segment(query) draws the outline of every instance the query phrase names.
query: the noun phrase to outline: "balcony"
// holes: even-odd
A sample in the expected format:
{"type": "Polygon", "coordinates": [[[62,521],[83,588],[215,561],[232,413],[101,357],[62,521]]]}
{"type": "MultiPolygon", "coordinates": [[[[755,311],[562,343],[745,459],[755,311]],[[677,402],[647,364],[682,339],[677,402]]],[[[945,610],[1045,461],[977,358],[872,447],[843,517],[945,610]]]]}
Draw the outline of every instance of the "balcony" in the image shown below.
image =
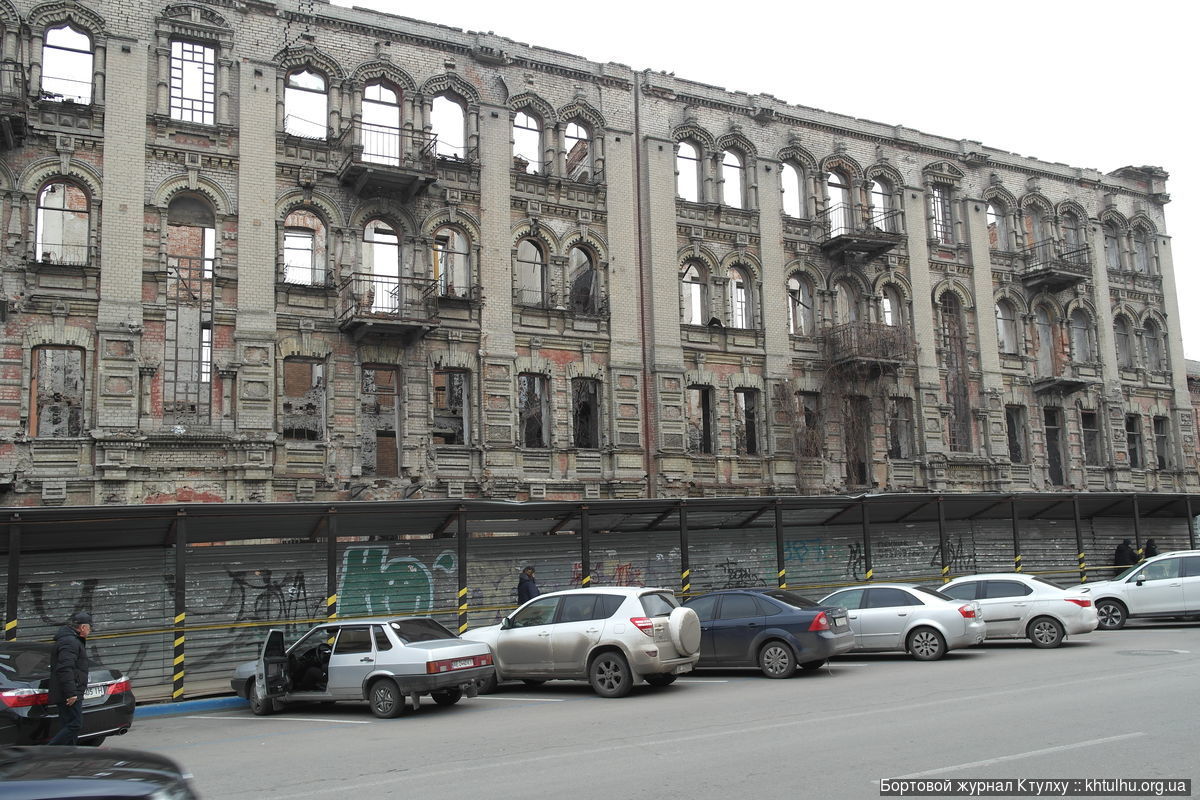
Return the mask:
{"type": "Polygon", "coordinates": [[[877,256],[894,248],[903,238],[900,210],[871,209],[865,215],[861,209],[845,203],[832,206],[816,215],[818,243],[824,252],[834,256],[846,253],[869,257],[877,256]]]}
{"type": "Polygon", "coordinates": [[[437,141],[435,135],[422,131],[398,129],[355,121],[342,135],[336,145],[345,154],[337,171],[340,181],[352,187],[356,194],[380,192],[399,196],[400,201],[408,201],[420,194],[437,179],[437,141]]]}
{"type": "Polygon", "coordinates": [[[23,65],[10,60],[0,62],[0,149],[11,150],[19,146],[23,143],[27,130],[27,92],[25,71],[23,65]]]}
{"type": "Polygon", "coordinates": [[[1032,380],[1032,387],[1035,394],[1044,395],[1065,396],[1086,390],[1091,386],[1099,384],[1100,380],[1090,374],[1094,370],[1071,363],[1060,366],[1057,375],[1035,375],[1032,380]]]}
{"type": "Polygon", "coordinates": [[[861,366],[876,372],[913,360],[914,350],[912,335],[906,327],[867,322],[851,322],[826,329],[825,336],[827,357],[831,366],[861,366]]]}
{"type": "Polygon", "coordinates": [[[1026,267],[1021,275],[1022,282],[1030,289],[1056,291],[1069,288],[1092,277],[1090,249],[1086,243],[1067,244],[1051,239],[1045,239],[1029,246],[1020,252],[1026,267]]]}
{"type": "Polygon", "coordinates": [[[409,277],[382,276],[356,272],[343,282],[339,288],[338,319],[340,330],[353,334],[357,341],[368,334],[400,337],[405,340],[419,338],[439,326],[437,284],[433,279],[409,277]]]}

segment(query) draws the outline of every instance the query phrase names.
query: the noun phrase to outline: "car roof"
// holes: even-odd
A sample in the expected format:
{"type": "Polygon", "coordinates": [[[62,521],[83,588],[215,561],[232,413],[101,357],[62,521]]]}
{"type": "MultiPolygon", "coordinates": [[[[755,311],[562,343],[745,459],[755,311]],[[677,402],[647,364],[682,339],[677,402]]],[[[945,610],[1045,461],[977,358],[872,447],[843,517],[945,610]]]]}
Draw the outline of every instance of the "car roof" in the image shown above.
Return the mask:
{"type": "Polygon", "coordinates": [[[998,573],[982,573],[958,576],[950,581],[951,583],[966,580],[1026,580],[1031,581],[1041,577],[1024,573],[1008,572],[998,573]]]}
{"type": "Polygon", "coordinates": [[[826,594],[826,596],[835,592],[848,589],[887,588],[916,589],[920,585],[915,583],[895,582],[872,582],[868,583],[837,587],[826,594]]]}
{"type": "Polygon", "coordinates": [[[394,622],[401,622],[409,620],[425,620],[436,621],[432,617],[425,615],[417,616],[390,616],[341,618],[333,619],[316,625],[313,627],[326,627],[336,625],[359,625],[374,624],[385,625],[394,622]]]}
{"type": "Polygon", "coordinates": [[[566,595],[583,592],[590,593],[598,593],[618,595],[629,597],[640,596],[647,593],[662,592],[673,594],[673,590],[657,587],[633,587],[611,586],[594,586],[590,585],[586,587],[579,587],[542,593],[539,597],[566,595]]]}

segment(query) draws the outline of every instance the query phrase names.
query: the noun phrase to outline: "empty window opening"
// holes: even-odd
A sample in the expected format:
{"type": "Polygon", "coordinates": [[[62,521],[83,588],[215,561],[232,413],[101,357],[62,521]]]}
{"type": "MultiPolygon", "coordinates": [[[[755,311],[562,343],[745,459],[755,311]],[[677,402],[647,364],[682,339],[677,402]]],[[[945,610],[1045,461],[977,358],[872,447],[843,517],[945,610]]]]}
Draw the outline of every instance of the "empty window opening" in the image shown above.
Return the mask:
{"type": "Polygon", "coordinates": [[[938,243],[946,245],[954,244],[954,234],[950,187],[943,184],[933,184],[930,193],[930,197],[932,236],[938,243]]]}
{"type": "Polygon", "coordinates": [[[903,302],[899,292],[895,287],[889,286],[883,289],[880,306],[882,322],[888,326],[899,326],[904,323],[903,308],[903,302]]]}
{"type": "Polygon", "coordinates": [[[549,416],[549,402],[546,376],[541,374],[523,373],[518,376],[519,444],[524,447],[533,448],[544,448],[549,446],[548,426],[549,416]]]}
{"type": "Polygon", "coordinates": [[[1049,407],[1043,409],[1048,479],[1051,484],[1055,486],[1065,485],[1065,480],[1063,468],[1064,458],[1063,450],[1064,442],[1062,423],[1063,416],[1061,408],[1049,407]]]}
{"type": "Polygon", "coordinates": [[[393,367],[364,366],[362,370],[361,397],[362,446],[361,453],[361,464],[364,475],[380,477],[398,477],[397,424],[398,417],[397,392],[397,370],[393,367]]]}
{"type": "Polygon", "coordinates": [[[531,174],[543,173],[542,125],[539,119],[525,112],[517,112],[514,118],[513,129],[513,147],[514,169],[531,174]]]}
{"type": "Polygon", "coordinates": [[[1157,323],[1152,320],[1147,320],[1144,326],[1143,336],[1146,352],[1146,368],[1159,373],[1165,369],[1164,345],[1161,331],[1157,323]]]}
{"type": "Polygon", "coordinates": [[[796,420],[798,445],[798,456],[808,458],[819,458],[822,454],[824,435],[821,421],[820,408],[820,394],[799,391],[796,395],[800,413],[796,420]]]}
{"type": "Polygon", "coordinates": [[[168,207],[167,250],[167,289],[165,297],[165,354],[162,385],[164,421],[176,424],[206,424],[210,422],[213,402],[212,372],[215,247],[216,243],[215,214],[207,201],[195,195],[181,194],[174,198],[168,207]]]}
{"type": "Polygon", "coordinates": [[[706,307],[705,309],[706,286],[700,269],[694,264],[688,264],[685,269],[681,281],[683,308],[683,323],[689,325],[705,325],[706,307]]]}
{"type": "Polygon", "coordinates": [[[1057,345],[1056,328],[1046,306],[1038,306],[1035,311],[1034,318],[1034,329],[1035,335],[1033,345],[1035,349],[1035,372],[1038,377],[1050,377],[1056,374],[1057,359],[1056,355],[1057,345]]]}
{"type": "Polygon", "coordinates": [[[759,452],[759,393],[757,389],[743,388],[737,388],[734,393],[735,408],[734,421],[734,436],[736,453],[756,456],[759,452]]]}
{"type": "Polygon", "coordinates": [[[1145,230],[1141,229],[1136,229],[1133,235],[1134,257],[1134,263],[1135,271],[1140,274],[1149,274],[1152,272],[1151,265],[1151,247],[1148,236],[1145,230]]]}
{"type": "Polygon", "coordinates": [[[541,247],[529,239],[523,239],[518,243],[516,259],[516,303],[523,306],[544,307],[549,305],[549,298],[547,288],[547,265],[541,247]]]}
{"type": "Polygon", "coordinates": [[[1141,419],[1139,415],[1131,414],[1125,416],[1125,426],[1129,463],[1130,468],[1142,469],[1145,463],[1142,444],[1141,419]]]}
{"type": "Polygon", "coordinates": [[[570,250],[568,267],[569,273],[569,307],[575,314],[588,315],[596,315],[599,311],[599,293],[597,283],[597,273],[590,254],[582,248],[575,247],[570,250]]]}
{"type": "Polygon", "coordinates": [[[741,157],[733,151],[724,151],[722,159],[722,178],[723,186],[722,193],[723,203],[728,206],[739,209],[744,207],[744,178],[745,168],[741,157]]]}
{"type": "Polygon", "coordinates": [[[870,485],[870,466],[872,458],[872,418],[870,401],[867,397],[853,396],[846,398],[843,408],[843,426],[846,463],[846,479],[848,485],[861,487],[870,485]]]}
{"type": "Polygon", "coordinates": [[[565,171],[568,179],[582,182],[591,180],[593,172],[593,165],[591,143],[591,136],[588,128],[577,122],[571,122],[566,125],[564,132],[564,143],[566,151],[565,171]]]}
{"type": "Polygon", "coordinates": [[[283,365],[283,387],[280,418],[282,435],[286,440],[317,441],[323,439],[325,427],[325,387],[323,362],[299,358],[286,358],[283,365]]]}
{"type": "Polygon", "coordinates": [[[1118,366],[1124,368],[1133,368],[1133,362],[1130,329],[1126,316],[1120,315],[1114,319],[1114,330],[1115,346],[1118,366]]]}
{"type": "Polygon", "coordinates": [[[829,234],[831,238],[847,234],[851,231],[852,219],[851,193],[849,181],[846,177],[836,172],[829,172],[826,177],[826,184],[828,204],[828,216],[830,228],[829,234]]]}
{"type": "Polygon", "coordinates": [[[781,179],[782,185],[783,209],[785,215],[797,219],[804,217],[804,199],[802,189],[802,182],[800,170],[794,165],[790,163],[784,163],[782,167],[781,179]]]}
{"type": "Polygon", "coordinates": [[[593,379],[575,377],[572,381],[572,415],[574,442],[576,448],[594,449],[600,447],[599,407],[600,381],[593,379]]]}
{"type": "Polygon", "coordinates": [[[815,325],[813,306],[813,293],[811,284],[806,278],[794,276],[788,279],[789,321],[789,327],[791,334],[805,336],[812,335],[815,325]]]}
{"type": "Polygon", "coordinates": [[[942,341],[946,371],[946,390],[949,409],[947,424],[948,446],[954,452],[970,452],[972,444],[971,440],[972,420],[969,393],[967,348],[965,327],[960,300],[955,294],[948,292],[941,297],[942,315],[942,341]]]}
{"type": "Polygon", "coordinates": [[[1090,466],[1100,466],[1103,462],[1098,414],[1093,411],[1081,411],[1080,417],[1085,465],[1090,466]]]}
{"type": "Polygon", "coordinates": [[[93,55],[91,39],[84,33],[67,24],[48,29],[45,34],[42,55],[42,70],[41,91],[44,98],[57,101],[68,101],[87,105],[92,102],[93,55]]]}
{"type": "Polygon", "coordinates": [[[34,348],[32,355],[30,430],[34,437],[74,437],[83,435],[84,375],[83,350],[76,348],[47,347],[34,348]]]}
{"type": "Polygon", "coordinates": [[[434,232],[433,253],[433,275],[437,283],[439,294],[448,297],[468,297],[471,291],[470,256],[466,236],[456,228],[445,226],[434,232]]]}
{"type": "Polygon", "coordinates": [[[172,119],[209,125],[214,124],[215,104],[215,49],[206,45],[185,41],[172,41],[170,63],[170,115],[172,119]]]}
{"type": "Polygon", "coordinates": [[[1007,433],[1008,451],[1010,462],[1014,464],[1028,464],[1027,430],[1028,420],[1025,406],[1009,405],[1004,408],[1007,433]]]}
{"type": "Polygon", "coordinates": [[[436,445],[464,445],[469,439],[469,373],[461,370],[440,370],[433,373],[433,417],[432,442],[436,445]]]}
{"type": "Polygon", "coordinates": [[[1063,213],[1061,218],[1063,242],[1064,249],[1068,255],[1084,246],[1083,234],[1079,217],[1072,212],[1067,211],[1063,213]]]}
{"type": "Polygon", "coordinates": [[[359,301],[374,313],[393,314],[401,311],[401,290],[400,275],[401,269],[400,238],[393,226],[381,220],[371,220],[364,228],[362,255],[363,267],[369,278],[361,285],[367,294],[359,301]]]}
{"type": "Polygon", "coordinates": [[[753,327],[751,299],[751,284],[747,272],[740,268],[731,268],[728,273],[729,326],[733,328],[744,329],[753,327]]]}
{"type": "Polygon", "coordinates": [[[1013,354],[1018,353],[1018,338],[1017,317],[1015,309],[1012,303],[1006,300],[1000,300],[996,306],[997,331],[1000,353],[1013,354]]]}
{"type": "Polygon", "coordinates": [[[1162,416],[1155,416],[1152,421],[1155,443],[1155,452],[1158,470],[1166,470],[1172,467],[1173,463],[1169,439],[1169,418],[1162,416]]]}
{"type": "Polygon", "coordinates": [[[677,195],[687,201],[698,202],[700,198],[700,162],[698,149],[689,141],[678,142],[676,155],[677,195]]]}
{"type": "Polygon", "coordinates": [[[399,93],[381,81],[376,81],[367,84],[364,88],[362,107],[361,138],[363,161],[395,166],[400,164],[401,152],[401,110],[399,93]]]}
{"type": "Polygon", "coordinates": [[[36,257],[40,262],[75,265],[88,264],[88,246],[90,223],[88,196],[78,186],[65,182],[55,182],[44,186],[38,195],[36,227],[36,257]]]}
{"type": "Polygon", "coordinates": [[[1122,266],[1120,236],[1116,226],[1111,223],[1107,223],[1103,225],[1104,237],[1104,248],[1106,265],[1109,270],[1116,271],[1120,271],[1122,266]]]}
{"type": "Polygon", "coordinates": [[[1094,354],[1091,322],[1086,312],[1077,307],[1070,315],[1071,341],[1074,361],[1083,363],[1090,362],[1094,359],[1094,354]]]}
{"type": "Polygon", "coordinates": [[[324,140],[328,134],[327,109],[327,91],[326,80],[322,75],[308,69],[303,69],[288,74],[285,83],[285,110],[284,127],[285,133],[304,138],[324,140]]]}
{"type": "Polygon", "coordinates": [[[835,315],[837,324],[845,324],[859,321],[860,317],[859,300],[859,293],[856,287],[850,283],[840,282],[835,286],[835,315]]]}
{"type": "Polygon", "coordinates": [[[900,397],[889,398],[888,431],[888,456],[892,459],[912,459],[915,454],[915,444],[913,406],[912,398],[900,397]]]}
{"type": "Polygon", "coordinates": [[[1005,207],[994,201],[987,204],[986,218],[989,240],[989,246],[991,250],[1004,252],[1011,250],[1009,231],[1007,221],[1007,211],[1005,207]]]}
{"type": "Polygon", "coordinates": [[[878,230],[889,233],[899,233],[896,217],[892,213],[892,187],[887,181],[876,179],[868,183],[868,190],[870,201],[870,214],[872,226],[878,230]]]}
{"type": "Polygon", "coordinates": [[[465,145],[466,137],[466,112],[463,104],[445,95],[439,95],[433,99],[430,121],[433,132],[436,137],[436,152],[439,157],[457,159],[465,159],[466,151],[465,145]]]}
{"type": "Polygon", "coordinates": [[[714,450],[714,426],[713,389],[708,386],[689,386],[686,392],[686,415],[688,451],[695,454],[712,454],[714,450]]]}
{"type": "Polygon", "coordinates": [[[323,222],[315,214],[307,210],[297,210],[288,214],[285,220],[284,237],[284,283],[313,286],[322,286],[326,284],[326,247],[323,222]]]}

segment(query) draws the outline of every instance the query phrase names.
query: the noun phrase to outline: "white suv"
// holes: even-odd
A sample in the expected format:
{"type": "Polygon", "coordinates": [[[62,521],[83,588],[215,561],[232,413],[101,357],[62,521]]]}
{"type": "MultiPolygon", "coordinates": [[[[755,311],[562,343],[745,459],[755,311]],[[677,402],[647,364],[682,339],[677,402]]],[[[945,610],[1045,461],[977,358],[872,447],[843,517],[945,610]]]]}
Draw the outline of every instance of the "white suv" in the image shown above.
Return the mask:
{"type": "Polygon", "coordinates": [[[699,620],[693,609],[681,607],[669,589],[622,587],[591,587],[544,594],[530,600],[496,625],[467,630],[461,637],[486,643],[493,649],[497,682],[517,679],[535,686],[551,679],[588,680],[595,692],[604,697],[624,697],[641,678],[656,688],[671,684],[679,674],[691,671],[699,658],[701,635],[699,620]]]}
{"type": "Polygon", "coordinates": [[[1128,568],[1109,580],[1086,583],[1070,589],[1092,598],[1099,618],[1099,628],[1106,630],[1122,628],[1129,617],[1166,617],[1187,616],[1200,614],[1200,550],[1187,550],[1160,554],[1128,568]]]}

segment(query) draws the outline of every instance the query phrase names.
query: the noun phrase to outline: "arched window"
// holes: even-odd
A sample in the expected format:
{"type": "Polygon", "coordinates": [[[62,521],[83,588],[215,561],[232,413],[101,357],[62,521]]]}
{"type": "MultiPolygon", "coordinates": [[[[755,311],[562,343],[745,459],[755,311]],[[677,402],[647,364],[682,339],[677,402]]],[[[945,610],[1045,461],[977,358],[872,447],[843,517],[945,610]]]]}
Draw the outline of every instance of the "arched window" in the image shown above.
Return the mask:
{"type": "Polygon", "coordinates": [[[461,231],[451,226],[442,226],[435,231],[433,237],[433,276],[437,283],[439,292],[442,296],[459,297],[469,296],[471,287],[470,255],[467,239],[461,231]]]}
{"type": "Polygon", "coordinates": [[[1135,228],[1133,235],[1134,259],[1135,271],[1140,274],[1151,274],[1152,270],[1151,247],[1148,234],[1143,228],[1135,228]]]}
{"type": "Polygon", "coordinates": [[[835,317],[838,324],[856,322],[860,319],[859,306],[859,293],[856,287],[847,282],[841,282],[836,285],[835,298],[835,317]]]}
{"type": "Polygon", "coordinates": [[[933,183],[930,188],[929,200],[930,206],[931,231],[935,240],[941,244],[950,245],[955,244],[954,219],[951,195],[952,195],[952,186],[942,183],[933,183]]]}
{"type": "Polygon", "coordinates": [[[1114,332],[1116,353],[1118,366],[1122,368],[1130,368],[1134,367],[1129,324],[1127,318],[1123,315],[1118,315],[1114,320],[1114,332]]]}
{"type": "Polygon", "coordinates": [[[542,123],[538,118],[524,111],[519,111],[514,115],[513,132],[513,146],[514,168],[530,174],[538,174],[543,172],[542,123]]]}
{"type": "Polygon", "coordinates": [[[436,149],[438,157],[457,159],[464,159],[466,155],[465,143],[466,139],[466,111],[462,103],[446,95],[439,95],[433,99],[430,120],[432,131],[437,138],[436,149]]]}
{"type": "Polygon", "coordinates": [[[1147,320],[1143,327],[1143,337],[1146,354],[1146,368],[1151,371],[1158,372],[1165,371],[1165,351],[1162,332],[1158,324],[1153,320],[1147,320]]]}
{"type": "Polygon", "coordinates": [[[544,307],[548,305],[547,286],[547,265],[542,247],[530,239],[521,239],[517,246],[517,305],[544,307]]]}
{"type": "Polygon", "coordinates": [[[999,349],[1001,353],[1013,354],[1018,352],[1018,334],[1016,313],[1013,305],[1009,300],[1003,299],[996,303],[997,330],[999,349]]]}
{"type": "Polygon", "coordinates": [[[1035,339],[1033,343],[1035,350],[1035,372],[1040,377],[1052,377],[1055,373],[1056,357],[1055,353],[1057,346],[1054,323],[1046,306],[1037,306],[1034,316],[1035,339]]]}
{"type": "Polygon", "coordinates": [[[84,191],[74,184],[63,181],[56,181],[46,185],[39,191],[36,218],[36,257],[40,262],[79,265],[88,264],[88,246],[90,225],[89,200],[84,191]]]}
{"type": "Polygon", "coordinates": [[[723,187],[722,198],[725,205],[735,208],[744,208],[744,178],[745,168],[741,156],[732,150],[728,150],[723,153],[722,160],[722,175],[723,187]]]}
{"type": "Polygon", "coordinates": [[[575,314],[594,315],[599,312],[599,292],[597,284],[597,272],[590,254],[581,247],[573,247],[569,254],[569,307],[575,314]]]}
{"type": "Polygon", "coordinates": [[[300,209],[290,212],[285,219],[284,230],[284,283],[314,286],[322,286],[326,284],[325,256],[326,252],[325,227],[320,218],[310,210],[300,209]]]}
{"type": "Polygon", "coordinates": [[[881,179],[876,179],[869,182],[868,186],[870,201],[870,214],[872,226],[884,232],[893,233],[899,232],[892,211],[892,187],[888,181],[881,179]]]}
{"type": "Polygon", "coordinates": [[[728,282],[729,324],[731,328],[745,329],[753,327],[752,284],[748,272],[742,268],[733,267],[728,270],[727,275],[728,282]]]}
{"type": "Polygon", "coordinates": [[[92,41],[88,35],[67,23],[46,30],[43,42],[41,92],[46,99],[87,104],[92,102],[93,53],[92,41]]]}
{"type": "Polygon", "coordinates": [[[1071,332],[1072,357],[1075,362],[1091,362],[1094,358],[1092,340],[1091,323],[1089,317],[1083,309],[1077,307],[1070,315],[1069,319],[1071,332]]]}
{"type": "Polygon", "coordinates": [[[802,218],[806,216],[804,209],[804,194],[802,188],[801,171],[792,163],[784,162],[781,169],[781,178],[783,202],[783,211],[786,216],[794,218],[802,218]]]}
{"type": "Polygon", "coordinates": [[[309,69],[305,68],[288,73],[285,83],[285,112],[284,129],[287,134],[310,139],[326,139],[328,134],[327,109],[327,85],[324,76],[309,69]]]}
{"type": "Polygon", "coordinates": [[[1002,252],[1008,252],[1011,248],[1009,232],[1007,221],[1007,209],[997,201],[990,201],[987,205],[987,222],[989,238],[989,246],[991,250],[1002,252]]]}
{"type": "Polygon", "coordinates": [[[369,294],[371,311],[378,313],[388,313],[400,310],[401,292],[400,271],[400,238],[393,226],[381,220],[372,220],[364,227],[362,254],[362,263],[370,285],[369,294]]]}
{"type": "Polygon", "coordinates": [[[1104,237],[1104,244],[1105,258],[1107,269],[1114,271],[1120,271],[1122,266],[1120,236],[1117,227],[1112,223],[1105,223],[1103,227],[1104,237]]]}
{"type": "Polygon", "coordinates": [[[564,142],[566,153],[566,162],[565,169],[566,175],[569,179],[579,181],[588,181],[592,179],[593,171],[593,159],[591,141],[591,134],[588,128],[579,122],[573,121],[566,124],[564,131],[564,142]]]}
{"type": "Polygon", "coordinates": [[[706,285],[704,274],[696,264],[687,264],[681,278],[683,324],[692,325],[703,325],[707,322],[706,295],[706,285]]]}
{"type": "Polygon", "coordinates": [[[789,304],[789,327],[791,335],[810,336],[815,330],[815,321],[812,284],[805,276],[793,276],[788,279],[787,287],[789,304]]]}
{"type": "Polygon", "coordinates": [[[1031,247],[1051,238],[1047,215],[1039,205],[1032,204],[1025,208],[1024,216],[1026,239],[1026,247],[1031,247]]]}
{"type": "Polygon", "coordinates": [[[700,165],[699,152],[696,146],[688,141],[682,141],[677,144],[676,156],[677,194],[682,199],[693,202],[698,202],[700,198],[700,165]]]}
{"type": "Polygon", "coordinates": [[[189,281],[199,278],[209,278],[213,276],[216,245],[216,225],[214,211],[207,200],[191,193],[182,193],[172,199],[168,208],[168,226],[167,245],[168,267],[176,270],[178,275],[189,281]]]}
{"type": "Polygon", "coordinates": [[[848,178],[837,172],[828,172],[826,179],[826,184],[830,230],[830,236],[834,237],[846,234],[850,231],[851,221],[850,185],[848,178]]]}
{"type": "Polygon", "coordinates": [[[1064,249],[1069,252],[1077,250],[1083,246],[1083,237],[1080,218],[1073,212],[1069,211],[1064,211],[1061,217],[1063,241],[1064,249]]]}
{"type": "Polygon", "coordinates": [[[31,435],[37,437],[75,437],[83,435],[85,402],[84,396],[86,359],[84,349],[52,345],[34,347],[31,353],[29,427],[31,435]]]}
{"type": "Polygon", "coordinates": [[[211,204],[202,196],[185,192],[175,196],[168,205],[166,250],[167,260],[166,290],[162,299],[165,303],[164,358],[161,383],[164,419],[176,424],[203,423],[210,421],[213,403],[212,380],[214,303],[215,215],[211,204]]]}
{"type": "Polygon", "coordinates": [[[903,300],[899,291],[895,286],[885,286],[882,292],[880,309],[882,322],[888,326],[904,326],[903,300]]]}
{"type": "Polygon", "coordinates": [[[401,148],[400,143],[401,113],[399,92],[381,81],[372,81],[364,87],[362,110],[362,160],[396,166],[400,163],[401,148]]]}

